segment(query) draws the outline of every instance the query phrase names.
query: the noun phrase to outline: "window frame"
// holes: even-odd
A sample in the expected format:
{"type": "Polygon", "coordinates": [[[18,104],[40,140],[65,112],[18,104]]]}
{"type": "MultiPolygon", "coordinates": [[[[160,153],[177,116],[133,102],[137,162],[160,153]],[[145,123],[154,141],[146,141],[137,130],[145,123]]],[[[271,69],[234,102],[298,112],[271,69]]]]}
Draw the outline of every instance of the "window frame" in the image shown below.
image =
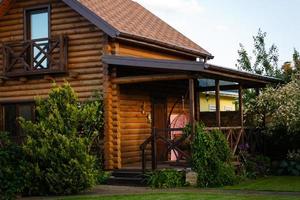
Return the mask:
{"type": "Polygon", "coordinates": [[[45,12],[43,11],[47,11],[48,13],[48,39],[52,38],[51,37],[51,8],[50,4],[45,4],[47,5],[43,5],[26,8],[24,10],[24,39],[25,41],[30,40],[31,40],[31,25],[30,14],[28,13],[36,13],[34,14],[45,12]]]}
{"type": "MultiPolygon", "coordinates": [[[[15,106],[16,112],[16,117],[20,117],[20,106],[25,105],[29,105],[31,108],[31,119],[32,121],[36,121],[36,110],[35,112],[36,106],[35,101],[19,101],[15,102],[1,102],[0,105],[0,131],[6,131],[5,122],[6,118],[5,113],[5,106],[10,105],[11,105],[15,106]]],[[[16,123],[16,131],[15,135],[11,135],[14,137],[23,137],[22,133],[20,129],[20,127],[18,123],[16,123]]]]}

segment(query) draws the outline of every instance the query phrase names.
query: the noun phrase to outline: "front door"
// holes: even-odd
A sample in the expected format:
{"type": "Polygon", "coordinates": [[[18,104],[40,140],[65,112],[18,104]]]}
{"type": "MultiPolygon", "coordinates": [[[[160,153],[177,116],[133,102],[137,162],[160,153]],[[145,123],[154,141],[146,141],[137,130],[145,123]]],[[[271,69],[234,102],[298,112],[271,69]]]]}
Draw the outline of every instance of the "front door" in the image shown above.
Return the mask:
{"type": "MultiPolygon", "coordinates": [[[[167,103],[166,98],[160,97],[153,97],[152,102],[152,117],[153,115],[152,127],[157,129],[159,130],[163,130],[167,128],[167,103]]],[[[158,140],[157,143],[157,161],[167,161],[168,159],[168,157],[167,144],[160,140],[158,140]]],[[[160,136],[166,138],[168,137],[168,135],[167,131],[157,131],[157,136],[160,136]]]]}

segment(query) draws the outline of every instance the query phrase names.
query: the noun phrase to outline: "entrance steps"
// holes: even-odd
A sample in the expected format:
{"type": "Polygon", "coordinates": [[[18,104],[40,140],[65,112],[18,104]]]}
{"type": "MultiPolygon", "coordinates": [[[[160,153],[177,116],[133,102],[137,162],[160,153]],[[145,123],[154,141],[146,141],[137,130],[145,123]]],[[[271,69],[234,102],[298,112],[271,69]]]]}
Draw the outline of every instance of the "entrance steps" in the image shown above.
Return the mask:
{"type": "Polygon", "coordinates": [[[146,176],[143,174],[141,170],[116,170],[112,172],[111,176],[108,180],[108,185],[112,185],[129,186],[146,186],[147,184],[146,180],[146,176]]]}

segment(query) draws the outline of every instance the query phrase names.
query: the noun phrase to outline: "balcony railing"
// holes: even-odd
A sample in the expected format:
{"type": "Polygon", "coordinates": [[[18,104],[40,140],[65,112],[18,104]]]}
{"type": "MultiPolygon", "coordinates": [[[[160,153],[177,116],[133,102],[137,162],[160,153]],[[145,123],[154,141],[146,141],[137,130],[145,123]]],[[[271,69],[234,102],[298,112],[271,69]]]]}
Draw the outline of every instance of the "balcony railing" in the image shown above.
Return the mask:
{"type": "Polygon", "coordinates": [[[19,42],[3,43],[4,75],[7,77],[16,77],[34,75],[38,75],[58,73],[65,73],[67,68],[67,53],[68,41],[66,36],[60,36],[49,39],[47,38],[19,42]]]}

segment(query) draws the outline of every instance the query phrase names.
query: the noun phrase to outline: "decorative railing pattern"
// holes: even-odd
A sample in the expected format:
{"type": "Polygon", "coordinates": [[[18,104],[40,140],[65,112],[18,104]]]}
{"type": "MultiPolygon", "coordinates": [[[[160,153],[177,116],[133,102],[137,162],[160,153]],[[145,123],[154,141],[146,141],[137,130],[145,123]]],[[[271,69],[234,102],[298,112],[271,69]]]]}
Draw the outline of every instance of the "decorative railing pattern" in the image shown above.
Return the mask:
{"type": "Polygon", "coordinates": [[[244,127],[222,127],[218,128],[206,128],[206,130],[210,131],[215,129],[219,129],[221,130],[223,134],[225,134],[227,140],[230,148],[232,152],[233,155],[236,155],[239,145],[241,145],[245,143],[245,139],[246,135],[244,127]]]}
{"type": "MultiPolygon", "coordinates": [[[[151,144],[151,154],[152,170],[157,169],[157,142],[162,141],[166,146],[167,144],[168,153],[175,152],[176,162],[178,162],[183,159],[187,161],[191,158],[191,154],[181,149],[182,144],[185,142],[190,141],[190,136],[183,134],[180,138],[170,139],[171,137],[167,138],[161,137],[158,133],[162,132],[162,131],[170,133],[174,131],[183,131],[183,128],[167,129],[159,129],[153,128],[151,136],[145,140],[143,144],[141,144],[140,149],[142,153],[142,170],[145,174],[147,164],[146,153],[147,146],[151,144]]],[[[246,135],[244,127],[210,127],[205,129],[209,132],[215,129],[221,130],[225,135],[233,155],[236,155],[239,145],[244,144],[246,135]]]]}
{"type": "Polygon", "coordinates": [[[52,39],[44,38],[35,40],[31,40],[18,42],[3,43],[4,73],[5,77],[15,77],[32,75],[36,75],[58,73],[62,73],[66,72],[67,64],[67,54],[68,40],[66,36],[62,36],[50,38],[52,39]]]}
{"type": "Polygon", "coordinates": [[[183,131],[183,129],[182,128],[178,128],[160,129],[153,128],[152,131],[152,135],[148,138],[145,141],[140,147],[142,154],[142,171],[145,172],[146,170],[146,164],[147,160],[146,157],[146,151],[147,147],[151,142],[151,153],[152,157],[151,158],[152,166],[152,170],[158,169],[157,168],[157,142],[160,141],[164,143],[167,147],[168,154],[169,153],[173,151],[173,152],[176,158],[176,162],[178,162],[182,159],[188,160],[191,157],[188,153],[181,149],[182,144],[189,139],[189,136],[188,136],[184,134],[179,138],[170,139],[171,137],[166,138],[159,135],[158,133],[164,132],[168,132],[169,134],[168,135],[175,131],[177,132],[179,131],[183,131]]]}

